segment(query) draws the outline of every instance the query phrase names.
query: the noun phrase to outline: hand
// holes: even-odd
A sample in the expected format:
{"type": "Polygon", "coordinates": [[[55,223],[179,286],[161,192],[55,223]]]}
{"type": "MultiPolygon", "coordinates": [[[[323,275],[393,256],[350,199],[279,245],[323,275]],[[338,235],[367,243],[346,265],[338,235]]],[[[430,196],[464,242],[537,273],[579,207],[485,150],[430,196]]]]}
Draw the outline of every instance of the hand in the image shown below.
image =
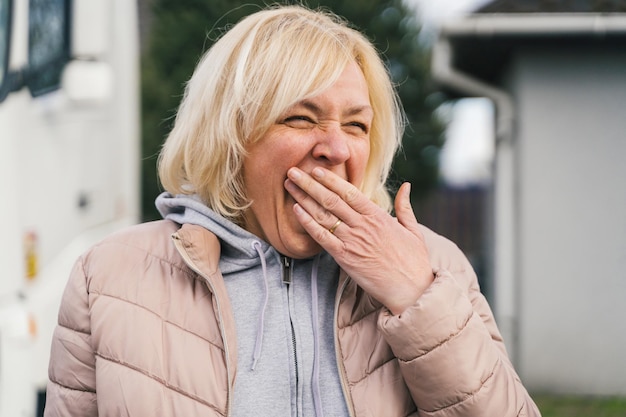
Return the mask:
{"type": "Polygon", "coordinates": [[[285,187],[295,200],[294,211],[297,219],[310,236],[331,255],[342,268],[367,292],[388,308],[394,314],[400,314],[417,300],[434,279],[425,243],[410,203],[410,184],[406,183],[401,186],[394,201],[397,218],[393,217],[370,200],[353,185],[326,169],[316,167],[310,175],[297,168],[289,169],[285,187]]]}

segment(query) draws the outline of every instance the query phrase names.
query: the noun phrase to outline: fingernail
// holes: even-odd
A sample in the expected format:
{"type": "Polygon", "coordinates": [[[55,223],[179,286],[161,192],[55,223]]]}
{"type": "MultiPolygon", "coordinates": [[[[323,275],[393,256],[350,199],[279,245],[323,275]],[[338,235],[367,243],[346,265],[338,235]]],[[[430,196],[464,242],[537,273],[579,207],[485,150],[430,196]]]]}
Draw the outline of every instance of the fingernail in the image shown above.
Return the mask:
{"type": "Polygon", "coordinates": [[[290,168],[288,171],[288,175],[290,179],[296,180],[300,178],[301,177],[301,173],[295,168],[290,168]]]}
{"type": "Polygon", "coordinates": [[[319,168],[321,167],[315,167],[312,172],[313,176],[319,179],[319,178],[323,178],[325,174],[324,173],[323,169],[319,168]]]}
{"type": "Polygon", "coordinates": [[[406,201],[409,205],[411,201],[410,195],[411,189],[411,183],[406,182],[406,183],[402,184],[405,189],[405,203],[406,201]]]}

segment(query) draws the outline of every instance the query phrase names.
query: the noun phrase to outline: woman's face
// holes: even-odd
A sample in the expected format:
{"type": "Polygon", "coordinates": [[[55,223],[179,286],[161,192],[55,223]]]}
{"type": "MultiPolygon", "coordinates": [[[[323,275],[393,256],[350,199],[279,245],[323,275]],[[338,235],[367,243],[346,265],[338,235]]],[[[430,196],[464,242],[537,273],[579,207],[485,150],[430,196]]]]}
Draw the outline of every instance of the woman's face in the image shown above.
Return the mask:
{"type": "Polygon", "coordinates": [[[283,114],[261,139],[248,147],[248,154],[243,166],[243,176],[246,192],[252,204],[244,216],[244,227],[270,244],[284,255],[295,258],[306,258],[314,255],[322,249],[305,231],[296,219],[293,210],[294,201],[284,187],[288,169],[296,166],[309,174],[317,165],[329,169],[358,187],[362,184],[370,150],[370,132],[373,116],[368,89],[364,76],[356,63],[349,63],[336,82],[321,94],[299,102],[283,114]]]}

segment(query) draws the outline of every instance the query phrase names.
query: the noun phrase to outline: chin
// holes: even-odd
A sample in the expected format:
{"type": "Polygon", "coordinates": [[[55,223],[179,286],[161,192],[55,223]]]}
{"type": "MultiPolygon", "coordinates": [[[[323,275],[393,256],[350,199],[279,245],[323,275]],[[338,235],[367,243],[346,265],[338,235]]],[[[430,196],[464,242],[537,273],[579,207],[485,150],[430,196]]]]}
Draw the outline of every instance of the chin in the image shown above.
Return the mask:
{"type": "Polygon", "coordinates": [[[282,250],[278,250],[284,255],[296,259],[302,259],[311,257],[316,255],[322,251],[322,247],[316,242],[306,233],[299,233],[292,237],[283,241],[282,250]]]}

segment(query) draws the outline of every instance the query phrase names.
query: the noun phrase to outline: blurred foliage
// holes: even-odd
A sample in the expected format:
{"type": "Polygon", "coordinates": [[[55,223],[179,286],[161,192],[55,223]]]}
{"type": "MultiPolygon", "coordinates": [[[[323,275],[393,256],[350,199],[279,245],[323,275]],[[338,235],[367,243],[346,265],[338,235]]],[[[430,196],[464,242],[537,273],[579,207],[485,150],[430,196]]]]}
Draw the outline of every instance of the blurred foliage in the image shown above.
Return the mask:
{"type": "Polygon", "coordinates": [[[622,417],[626,415],[626,398],[620,397],[589,397],[567,396],[539,395],[532,395],[543,417],[622,417]]]}
{"type": "MultiPolygon", "coordinates": [[[[152,6],[152,23],[146,50],[142,59],[142,130],[143,134],[142,187],[142,211],[144,220],[157,218],[158,214],[154,208],[154,199],[161,190],[156,173],[156,159],[162,143],[172,126],[174,115],[183,93],[183,89],[201,55],[208,49],[224,30],[245,16],[262,8],[265,2],[254,0],[154,0],[152,6]]],[[[381,52],[396,84],[407,115],[408,124],[403,142],[403,151],[397,156],[389,186],[394,189],[403,181],[411,181],[414,199],[423,196],[435,186],[438,180],[439,152],[443,143],[443,123],[433,115],[440,102],[430,85],[428,52],[418,39],[420,28],[416,13],[400,0],[312,0],[306,3],[311,8],[324,7],[345,18],[356,28],[364,32],[381,52]]],[[[283,4],[302,3],[284,0],[283,4]]]]}

